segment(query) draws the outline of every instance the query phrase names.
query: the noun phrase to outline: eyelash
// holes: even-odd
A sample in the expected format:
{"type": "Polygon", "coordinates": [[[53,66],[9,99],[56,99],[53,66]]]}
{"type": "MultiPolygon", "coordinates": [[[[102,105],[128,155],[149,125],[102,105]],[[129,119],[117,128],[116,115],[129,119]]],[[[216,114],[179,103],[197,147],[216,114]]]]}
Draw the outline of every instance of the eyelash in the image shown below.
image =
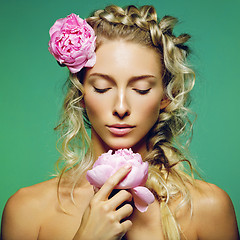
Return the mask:
{"type": "Polygon", "coordinates": [[[110,88],[99,89],[99,88],[94,87],[94,91],[98,93],[103,93],[107,92],[110,88]]]}
{"type": "Polygon", "coordinates": [[[138,93],[142,95],[144,95],[148,93],[150,93],[148,92],[152,89],[150,88],[145,90],[133,89],[134,90],[138,93]]]}
{"type": "MultiPolygon", "coordinates": [[[[148,93],[151,89],[151,88],[144,90],[136,89],[134,88],[133,90],[142,95],[144,95],[148,93]]],[[[102,89],[94,87],[94,91],[98,93],[104,93],[108,91],[108,90],[112,88],[106,88],[102,89]]]]}

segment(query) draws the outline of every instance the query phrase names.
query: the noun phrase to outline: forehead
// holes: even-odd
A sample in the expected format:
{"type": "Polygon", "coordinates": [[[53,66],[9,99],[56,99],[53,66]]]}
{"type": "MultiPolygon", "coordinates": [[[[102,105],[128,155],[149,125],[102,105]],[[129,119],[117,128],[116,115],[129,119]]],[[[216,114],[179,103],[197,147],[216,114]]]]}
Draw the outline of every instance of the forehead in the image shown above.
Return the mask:
{"type": "Polygon", "coordinates": [[[129,42],[122,40],[113,40],[115,41],[106,40],[97,48],[96,53],[96,64],[91,68],[87,71],[87,75],[95,72],[100,73],[108,74],[114,76],[120,75],[122,77],[130,77],[130,75],[153,75],[157,77],[161,76],[162,69],[161,58],[160,54],[155,50],[137,43],[129,42]]]}

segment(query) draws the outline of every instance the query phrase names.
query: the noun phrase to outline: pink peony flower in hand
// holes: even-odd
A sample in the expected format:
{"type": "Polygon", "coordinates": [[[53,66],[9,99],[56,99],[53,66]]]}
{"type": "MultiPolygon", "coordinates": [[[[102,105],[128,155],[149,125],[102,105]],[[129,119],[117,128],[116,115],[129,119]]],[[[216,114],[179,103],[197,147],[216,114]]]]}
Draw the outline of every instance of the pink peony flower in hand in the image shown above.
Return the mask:
{"type": "Polygon", "coordinates": [[[66,65],[71,72],[75,73],[79,71],[84,67],[93,67],[96,61],[95,46],[95,42],[96,38],[95,33],[93,29],[86,21],[82,19],[77,15],[72,13],[72,14],[66,17],[67,18],[58,19],[50,29],[49,34],[50,34],[49,49],[50,52],[61,65],[66,65]]]}
{"type": "Polygon", "coordinates": [[[117,189],[128,189],[132,194],[135,206],[139,211],[144,212],[147,210],[149,204],[153,203],[155,198],[151,191],[144,186],[147,180],[148,176],[148,163],[142,161],[141,155],[137,153],[133,153],[131,149],[116,150],[115,154],[112,154],[112,150],[110,150],[106,153],[102,154],[96,161],[93,166],[91,170],[87,171],[87,179],[90,183],[92,185],[99,188],[105,183],[107,179],[111,176],[119,169],[127,164],[132,164],[132,169],[124,179],[120,181],[116,188],[117,189]]]}

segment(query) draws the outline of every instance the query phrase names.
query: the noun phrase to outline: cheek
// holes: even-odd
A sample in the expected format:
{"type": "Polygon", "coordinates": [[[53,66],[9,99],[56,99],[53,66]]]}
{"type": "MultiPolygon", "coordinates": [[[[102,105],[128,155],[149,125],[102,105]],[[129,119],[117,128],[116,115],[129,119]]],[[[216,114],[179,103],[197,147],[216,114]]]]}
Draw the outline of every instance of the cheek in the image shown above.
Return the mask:
{"type": "Polygon", "coordinates": [[[159,107],[158,109],[157,105],[149,105],[147,110],[148,112],[145,116],[147,117],[148,115],[149,123],[152,125],[154,125],[156,122],[158,118],[159,114],[159,107]]]}
{"type": "Polygon", "coordinates": [[[89,118],[92,116],[90,115],[94,115],[96,114],[98,109],[99,109],[99,107],[96,100],[90,96],[84,96],[84,100],[85,108],[89,118]]]}
{"type": "Polygon", "coordinates": [[[160,100],[153,99],[153,100],[146,101],[144,104],[139,104],[138,108],[141,109],[141,113],[144,118],[150,117],[154,122],[154,120],[156,121],[158,117],[160,110],[160,100]]]}
{"type": "Polygon", "coordinates": [[[84,96],[84,102],[86,110],[86,112],[87,112],[90,122],[92,118],[97,117],[99,118],[99,116],[104,115],[104,111],[106,108],[107,101],[103,101],[105,100],[103,99],[100,100],[97,96],[92,94],[89,94],[84,96]]]}

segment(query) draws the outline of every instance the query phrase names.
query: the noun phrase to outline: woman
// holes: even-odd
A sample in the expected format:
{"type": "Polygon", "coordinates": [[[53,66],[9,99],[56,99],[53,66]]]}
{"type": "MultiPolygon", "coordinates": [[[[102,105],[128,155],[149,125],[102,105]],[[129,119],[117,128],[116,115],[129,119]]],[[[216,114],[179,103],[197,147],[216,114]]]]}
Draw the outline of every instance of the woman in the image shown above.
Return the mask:
{"type": "Polygon", "coordinates": [[[115,6],[110,6],[103,10],[96,11],[93,17],[87,19],[87,24],[75,15],[57,21],[50,31],[51,39],[49,46],[50,51],[61,65],[69,68],[68,90],[64,103],[63,119],[57,128],[62,131],[62,168],[57,178],[20,190],[8,200],[3,216],[2,239],[79,239],[83,240],[98,239],[204,239],[239,239],[235,215],[231,201],[226,193],[214,185],[195,179],[184,170],[184,161],[192,168],[191,164],[185,159],[186,141],[182,146],[178,140],[191,127],[187,106],[190,92],[194,84],[194,73],[186,63],[188,48],[185,44],[190,37],[186,34],[175,37],[172,32],[177,19],[167,16],[158,22],[154,7],[144,6],[139,9],[131,5],[125,9],[115,6]],[[135,152],[140,153],[143,159],[149,163],[149,174],[146,186],[155,194],[155,200],[144,213],[137,211],[133,205],[131,193],[125,190],[112,193],[117,184],[131,171],[131,166],[125,166],[108,179],[100,189],[93,188],[86,179],[86,173],[100,155],[111,149],[116,150],[130,147],[135,152]],[[91,126],[91,140],[89,140],[83,123],[91,126]],[[68,58],[70,52],[74,58],[68,58]]]}

